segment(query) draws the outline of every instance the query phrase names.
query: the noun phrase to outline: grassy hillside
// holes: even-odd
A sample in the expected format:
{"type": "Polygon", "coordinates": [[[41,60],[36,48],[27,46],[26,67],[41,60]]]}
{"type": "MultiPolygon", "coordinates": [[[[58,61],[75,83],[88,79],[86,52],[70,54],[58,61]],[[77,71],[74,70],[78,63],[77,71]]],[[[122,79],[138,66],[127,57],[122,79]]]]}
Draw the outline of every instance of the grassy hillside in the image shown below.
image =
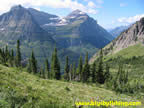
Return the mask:
{"type": "Polygon", "coordinates": [[[131,46],[129,47],[119,51],[120,52],[118,52],[114,54],[109,55],[105,57],[106,59],[117,58],[121,56],[122,57],[128,59],[126,58],[131,58],[135,56],[135,57],[144,56],[144,45],[140,44],[135,44],[137,45],[131,46]]]}
{"type": "MultiPolygon", "coordinates": [[[[74,106],[75,101],[89,101],[93,98],[98,101],[103,100],[111,100],[132,101],[140,101],[136,99],[136,98],[122,94],[116,94],[115,92],[108,90],[105,89],[101,86],[93,84],[89,85],[76,82],[66,82],[53,80],[49,80],[41,79],[38,77],[28,73],[15,68],[10,68],[0,65],[0,107],[3,108],[20,108],[18,107],[27,108],[68,108],[74,106]]],[[[135,108],[133,107],[128,107],[131,108],[135,108]]],[[[138,108],[142,108],[142,105],[141,107],[138,108]]]]}
{"type": "Polygon", "coordinates": [[[144,64],[144,46],[141,44],[136,44],[138,45],[131,46],[120,51],[114,54],[110,55],[104,57],[106,63],[107,62],[112,66],[109,66],[113,69],[111,70],[114,71],[118,70],[118,64],[121,63],[124,65],[125,70],[128,70],[130,74],[130,75],[132,78],[136,78],[144,80],[144,66],[143,68],[144,64]]]}
{"type": "MultiPolygon", "coordinates": [[[[104,61],[110,65],[111,72],[114,74],[117,72],[118,72],[118,68],[119,64],[123,64],[124,69],[126,72],[127,70],[129,74],[129,78],[131,82],[133,82],[138,81],[143,88],[144,84],[144,46],[141,44],[136,44],[138,45],[131,46],[120,51],[114,54],[110,55],[104,57],[104,61]]],[[[141,92],[144,93],[144,91],[141,92]]],[[[142,96],[144,95],[143,93],[142,96]]]]}

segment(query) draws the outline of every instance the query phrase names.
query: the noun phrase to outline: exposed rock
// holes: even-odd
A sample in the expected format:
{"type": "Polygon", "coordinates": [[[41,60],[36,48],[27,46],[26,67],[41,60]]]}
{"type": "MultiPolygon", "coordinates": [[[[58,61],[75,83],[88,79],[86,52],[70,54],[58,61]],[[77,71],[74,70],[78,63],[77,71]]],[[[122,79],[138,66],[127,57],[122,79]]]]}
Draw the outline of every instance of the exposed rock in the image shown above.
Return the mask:
{"type": "MultiPolygon", "coordinates": [[[[138,21],[134,24],[128,29],[120,34],[120,36],[118,37],[105,47],[103,49],[104,54],[106,55],[113,54],[123,49],[136,44],[138,43],[142,43],[143,45],[144,41],[144,18],[143,18],[141,19],[139,20],[141,21],[138,21]]],[[[90,60],[90,61],[88,62],[93,63],[99,54],[100,53],[96,53],[90,60]]]]}

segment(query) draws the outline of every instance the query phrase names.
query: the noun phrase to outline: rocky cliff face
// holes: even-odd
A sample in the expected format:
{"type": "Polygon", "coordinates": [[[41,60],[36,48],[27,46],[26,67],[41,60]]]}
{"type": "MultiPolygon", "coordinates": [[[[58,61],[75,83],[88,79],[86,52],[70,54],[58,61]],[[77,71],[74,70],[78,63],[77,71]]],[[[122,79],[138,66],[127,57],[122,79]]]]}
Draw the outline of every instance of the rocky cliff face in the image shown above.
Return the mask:
{"type": "MultiPolygon", "coordinates": [[[[138,21],[134,24],[128,29],[120,34],[120,36],[118,37],[105,47],[104,46],[104,50],[103,48],[104,55],[113,54],[123,49],[136,44],[139,43],[140,43],[144,44],[144,18],[143,18],[139,21],[138,21]]],[[[100,53],[97,53],[91,58],[90,63],[93,63],[98,55],[100,53]]]]}
{"type": "Polygon", "coordinates": [[[0,16],[0,36],[1,40],[18,40],[16,39],[23,40],[31,40],[29,41],[35,40],[39,40],[43,41],[46,40],[54,42],[54,41],[49,33],[48,33],[40,27],[31,14],[28,10],[24,8],[20,5],[12,7],[10,11],[9,12],[4,14],[0,16]]]}
{"type": "Polygon", "coordinates": [[[114,41],[113,42],[114,47],[113,48],[117,49],[113,52],[116,52],[124,48],[126,48],[130,46],[140,42],[141,43],[143,43],[144,41],[144,18],[142,18],[142,19],[134,24],[128,29],[122,33],[121,34],[118,38],[114,41]]]}

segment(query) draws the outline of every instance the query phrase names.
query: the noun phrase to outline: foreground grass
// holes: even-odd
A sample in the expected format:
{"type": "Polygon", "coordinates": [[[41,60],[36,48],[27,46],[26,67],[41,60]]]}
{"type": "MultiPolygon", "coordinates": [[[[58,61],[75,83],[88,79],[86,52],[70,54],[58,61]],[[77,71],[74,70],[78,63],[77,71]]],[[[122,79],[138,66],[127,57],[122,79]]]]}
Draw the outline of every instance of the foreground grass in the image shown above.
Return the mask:
{"type": "MultiPolygon", "coordinates": [[[[100,86],[93,84],[90,85],[76,82],[66,82],[62,81],[50,80],[41,79],[38,77],[23,71],[14,68],[10,68],[0,65],[0,108],[18,108],[22,107],[23,108],[71,108],[75,106],[74,102],[81,101],[90,101],[93,97],[93,99],[98,101],[103,100],[108,101],[112,100],[117,101],[115,100],[122,101],[137,101],[139,100],[135,98],[124,94],[117,94],[113,91],[107,90],[100,86]]],[[[128,107],[131,108],[137,108],[135,107],[128,107]]],[[[142,106],[138,107],[142,108],[142,106]]]]}

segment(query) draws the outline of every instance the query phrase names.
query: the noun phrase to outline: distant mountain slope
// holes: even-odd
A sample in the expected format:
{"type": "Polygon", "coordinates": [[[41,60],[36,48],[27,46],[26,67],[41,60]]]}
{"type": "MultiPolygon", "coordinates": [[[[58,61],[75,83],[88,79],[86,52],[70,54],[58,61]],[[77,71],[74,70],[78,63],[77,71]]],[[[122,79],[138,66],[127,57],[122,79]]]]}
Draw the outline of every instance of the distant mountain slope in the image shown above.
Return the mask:
{"type": "Polygon", "coordinates": [[[122,33],[120,32],[122,32],[129,28],[129,26],[120,26],[118,27],[117,27],[113,29],[112,28],[109,32],[112,36],[116,38],[117,37],[122,33]]]}
{"type": "Polygon", "coordinates": [[[41,65],[44,60],[47,56],[50,60],[51,58],[51,54],[53,50],[54,47],[57,46],[59,53],[59,58],[61,59],[62,63],[62,67],[64,66],[65,56],[69,56],[71,58],[70,63],[76,62],[81,54],[84,58],[84,56],[87,51],[89,53],[89,57],[93,55],[98,49],[103,47],[113,40],[113,37],[104,29],[99,25],[98,26],[97,21],[90,17],[85,13],[79,10],[76,10],[71,13],[67,16],[62,18],[55,15],[53,15],[43,12],[30,8],[25,8],[20,5],[12,7],[10,11],[0,16],[0,47],[4,47],[5,45],[9,44],[10,48],[15,48],[16,41],[18,38],[21,42],[21,47],[24,60],[25,59],[30,56],[32,49],[35,51],[35,54],[37,58],[41,65]]]}
{"type": "Polygon", "coordinates": [[[34,19],[33,17],[28,10],[24,8],[20,5],[17,6],[14,7],[13,6],[9,12],[4,14],[0,16],[0,39],[3,40],[18,40],[16,39],[22,40],[26,40],[33,41],[31,40],[36,41],[34,40],[47,41],[45,40],[49,41],[54,42],[54,41],[49,33],[42,29],[37,23],[34,19]]]}
{"type": "Polygon", "coordinates": [[[43,25],[47,23],[53,23],[51,22],[56,23],[56,20],[53,20],[58,18],[58,16],[46,13],[46,12],[39,11],[35,9],[31,8],[28,9],[28,10],[32,15],[35,19],[39,25],[43,25]]]}
{"type": "Polygon", "coordinates": [[[10,11],[0,16],[0,47],[4,47],[5,45],[9,45],[9,47],[14,49],[15,50],[16,41],[19,39],[21,43],[21,50],[23,55],[22,56],[23,59],[27,59],[30,55],[32,50],[33,49],[37,58],[40,63],[42,63],[46,57],[49,57],[50,59],[50,56],[56,44],[55,40],[53,39],[51,34],[46,31],[42,28],[40,26],[30,12],[25,8],[20,5],[12,7],[10,11]]]}
{"type": "Polygon", "coordinates": [[[108,44],[110,41],[114,39],[106,30],[99,25],[98,26],[97,21],[90,17],[85,13],[79,10],[75,10],[67,16],[63,18],[58,22],[52,25],[50,24],[44,25],[44,27],[45,29],[51,27],[53,27],[53,29],[55,33],[54,39],[59,43],[63,42],[64,43],[63,47],[71,47],[73,46],[89,44],[97,48],[101,48],[108,44]]]}
{"type": "MultiPolygon", "coordinates": [[[[104,47],[103,51],[105,55],[112,55],[118,52],[123,49],[128,48],[131,46],[138,44],[142,44],[143,47],[144,41],[144,18],[143,18],[141,19],[139,20],[141,21],[138,21],[134,24],[128,29],[122,33],[120,33],[122,34],[118,37],[105,47],[104,47]]],[[[91,58],[90,63],[94,62],[96,58],[98,55],[98,53],[97,53],[91,58]]],[[[138,53],[140,52],[137,52],[137,55],[139,55],[138,53]]],[[[130,53],[132,52],[128,52],[126,53],[130,53]]]]}

